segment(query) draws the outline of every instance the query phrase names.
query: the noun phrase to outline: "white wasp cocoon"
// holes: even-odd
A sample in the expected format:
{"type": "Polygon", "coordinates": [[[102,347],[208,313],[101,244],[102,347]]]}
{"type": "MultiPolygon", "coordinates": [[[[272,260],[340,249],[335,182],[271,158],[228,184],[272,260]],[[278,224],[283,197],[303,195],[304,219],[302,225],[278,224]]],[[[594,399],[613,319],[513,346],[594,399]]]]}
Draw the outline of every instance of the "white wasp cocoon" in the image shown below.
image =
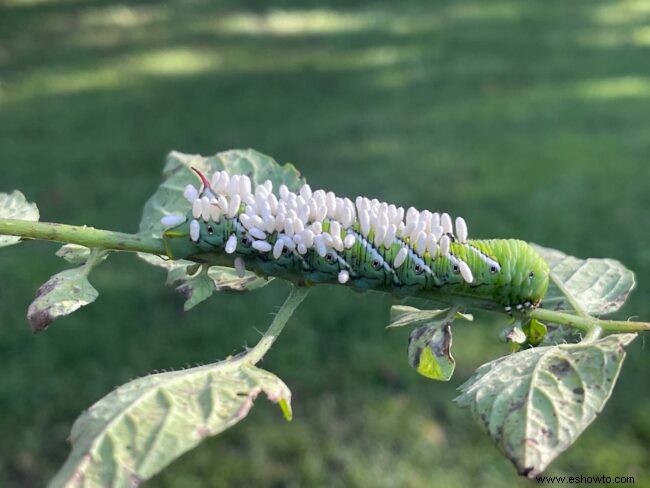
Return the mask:
{"type": "Polygon", "coordinates": [[[237,238],[235,234],[231,234],[228,239],[225,246],[225,251],[227,254],[231,254],[235,252],[237,245],[237,238]]]}
{"type": "Polygon", "coordinates": [[[232,175],[228,186],[228,191],[231,196],[238,195],[239,195],[239,185],[240,175],[232,175]]]}
{"type": "Polygon", "coordinates": [[[285,234],[281,234],[280,233],[279,238],[283,240],[284,246],[293,251],[296,247],[295,243],[292,238],[291,238],[285,234]]]}
{"type": "Polygon", "coordinates": [[[341,228],[340,224],[336,221],[331,221],[330,224],[329,233],[333,236],[338,236],[340,237],[341,232],[341,228]]]}
{"type": "Polygon", "coordinates": [[[191,221],[190,226],[190,237],[192,241],[197,242],[198,242],[200,235],[200,226],[199,221],[195,219],[191,221]]]}
{"type": "Polygon", "coordinates": [[[199,194],[198,191],[192,184],[186,186],[183,195],[189,203],[193,203],[195,200],[199,198],[199,194]]]}
{"type": "Polygon", "coordinates": [[[168,228],[177,226],[186,221],[185,216],[170,214],[171,215],[166,215],[161,218],[161,223],[163,226],[168,228]]]}
{"type": "Polygon", "coordinates": [[[202,212],[202,202],[200,198],[198,198],[193,202],[192,209],[192,217],[196,219],[201,218],[202,212]]]}
{"type": "Polygon", "coordinates": [[[418,253],[418,254],[423,255],[426,249],[426,234],[423,230],[418,234],[416,242],[416,249],[418,253]]]}
{"type": "Polygon", "coordinates": [[[229,207],[228,212],[228,217],[230,218],[234,218],[237,214],[239,212],[241,203],[241,199],[239,195],[233,195],[228,206],[229,207]]]}
{"type": "Polygon", "coordinates": [[[435,258],[437,250],[437,243],[435,238],[433,234],[429,234],[427,235],[426,244],[426,249],[429,253],[432,258],[435,258]]]}
{"type": "Polygon", "coordinates": [[[341,270],[338,275],[338,279],[339,283],[344,284],[348,282],[349,278],[349,272],[346,270],[341,270]]]}
{"type": "Polygon", "coordinates": [[[218,205],[221,209],[224,214],[228,214],[228,208],[229,208],[227,199],[222,195],[219,195],[217,199],[217,203],[218,205]]]}
{"type": "Polygon", "coordinates": [[[299,192],[302,197],[303,197],[305,201],[309,201],[312,197],[312,191],[311,187],[307,184],[306,184],[301,187],[301,188],[299,192]]]}
{"type": "Polygon", "coordinates": [[[285,234],[291,237],[293,237],[294,233],[294,229],[293,220],[289,218],[285,220],[284,224],[285,234]]]}
{"type": "Polygon", "coordinates": [[[265,227],[265,223],[263,219],[258,215],[254,215],[250,218],[254,226],[260,229],[262,229],[265,227]]]}
{"type": "Polygon", "coordinates": [[[453,233],[453,228],[451,218],[449,214],[444,212],[441,216],[441,220],[440,224],[442,227],[443,231],[445,234],[449,234],[453,233]]]}
{"type": "Polygon", "coordinates": [[[205,196],[204,195],[201,199],[202,213],[202,217],[204,221],[208,221],[210,218],[211,204],[209,198],[205,196]]]}
{"type": "Polygon", "coordinates": [[[214,222],[218,222],[220,218],[221,214],[221,211],[218,205],[216,205],[214,201],[212,203],[211,201],[210,213],[210,217],[214,222]]]}
{"type": "Polygon", "coordinates": [[[221,172],[217,171],[212,175],[211,182],[211,188],[218,192],[219,184],[219,182],[221,178],[221,172]]]}
{"type": "Polygon", "coordinates": [[[347,234],[343,241],[344,243],[344,247],[349,249],[349,248],[353,247],[356,241],[356,239],[354,235],[352,234],[347,234]]]}
{"type": "Polygon", "coordinates": [[[397,229],[395,224],[391,223],[388,227],[387,230],[386,235],[384,239],[383,246],[386,248],[390,248],[392,245],[396,235],[397,229]]]}
{"type": "Polygon", "coordinates": [[[467,263],[461,260],[458,261],[459,270],[464,280],[468,283],[472,283],[474,279],[470,268],[467,263]]]}
{"type": "Polygon", "coordinates": [[[243,174],[239,181],[239,191],[240,195],[245,196],[251,193],[251,181],[249,177],[243,174]]]}
{"type": "Polygon", "coordinates": [[[308,229],[304,229],[301,234],[302,240],[307,247],[309,248],[313,247],[314,239],[315,236],[312,230],[308,229]]]}
{"type": "Polygon", "coordinates": [[[252,247],[257,250],[261,252],[268,252],[272,250],[272,245],[268,242],[264,240],[257,240],[252,243],[252,247]]]}
{"type": "Polygon", "coordinates": [[[340,252],[342,252],[345,248],[343,241],[340,237],[341,236],[334,236],[332,245],[334,249],[340,252]]]}
{"type": "Polygon", "coordinates": [[[381,225],[376,228],[375,229],[375,235],[374,242],[376,247],[382,245],[387,232],[387,226],[386,226],[381,225]]]}
{"type": "Polygon", "coordinates": [[[267,237],[265,232],[256,227],[252,227],[249,231],[250,235],[256,239],[263,240],[267,237]]]}
{"type": "Polygon", "coordinates": [[[273,247],[273,256],[275,259],[279,259],[282,254],[284,247],[284,243],[282,239],[277,239],[273,247]]]}
{"type": "Polygon", "coordinates": [[[461,217],[457,217],[455,221],[456,233],[459,241],[463,244],[467,242],[468,233],[468,229],[465,220],[461,217]]]}
{"type": "Polygon", "coordinates": [[[226,193],[226,191],[229,186],[229,182],[230,178],[228,174],[224,171],[221,171],[221,176],[219,180],[218,185],[215,189],[218,193],[222,194],[226,193]]]}
{"type": "Polygon", "coordinates": [[[326,253],[327,255],[327,250],[325,244],[323,236],[323,234],[320,234],[315,236],[314,241],[314,246],[317,252],[320,257],[325,257],[326,253]]]}
{"type": "Polygon", "coordinates": [[[239,220],[242,225],[248,230],[250,230],[253,226],[254,228],[251,218],[249,214],[244,213],[239,216],[239,220]]]}
{"type": "Polygon", "coordinates": [[[245,261],[240,257],[236,257],[234,261],[234,266],[238,277],[243,278],[245,275],[246,270],[245,265],[245,261]]]}
{"type": "Polygon", "coordinates": [[[443,256],[447,256],[449,252],[450,244],[450,240],[448,236],[447,235],[443,235],[439,241],[440,253],[443,256]]]}
{"type": "Polygon", "coordinates": [[[394,262],[393,264],[395,268],[399,268],[405,261],[408,255],[408,250],[406,247],[402,247],[398,252],[396,256],[395,257],[394,262]]]}

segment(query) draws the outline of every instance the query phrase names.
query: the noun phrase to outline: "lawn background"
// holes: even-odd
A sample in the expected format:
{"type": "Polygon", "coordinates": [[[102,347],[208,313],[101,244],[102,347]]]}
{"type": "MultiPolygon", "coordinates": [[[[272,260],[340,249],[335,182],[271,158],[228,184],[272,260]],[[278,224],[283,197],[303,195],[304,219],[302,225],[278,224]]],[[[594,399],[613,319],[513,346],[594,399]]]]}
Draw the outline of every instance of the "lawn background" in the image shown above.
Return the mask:
{"type": "MultiPolygon", "coordinates": [[[[147,1],[116,3],[85,0],[4,0],[0,6],[0,191],[18,188],[39,205],[44,220],[134,232],[142,205],[157,186],[166,153],[172,149],[208,155],[226,149],[252,147],[299,168],[314,187],[464,215],[475,237],[517,237],[583,257],[613,257],[637,273],[638,287],[619,316],[650,318],[650,135],[650,3],[643,1],[329,1],[147,1]]],[[[405,362],[407,331],[384,331],[392,298],[325,287],[315,289],[262,365],[285,380],[294,393],[294,422],[285,424],[278,409],[261,399],[247,420],[178,460],[146,486],[177,487],[230,486],[530,486],[497,451],[468,414],[452,403],[456,390],[478,365],[507,351],[497,340],[500,324],[457,325],[455,332],[456,372],[451,382],[440,385],[417,375],[405,362]]],[[[67,434],[78,413],[118,385],[146,373],[214,361],[255,342],[288,291],[279,281],[249,295],[218,295],[184,315],[181,297],[163,286],[164,274],[129,255],[114,255],[92,275],[99,301],[34,337],[27,329],[25,311],[39,285],[67,264],[54,256],[55,244],[31,243],[0,251],[0,487],[42,486],[68,455],[67,434]]],[[[546,471],[550,475],[635,476],[637,486],[650,486],[650,408],[648,348],[640,338],[631,347],[618,384],[604,412],[569,451],[546,471]]]]}

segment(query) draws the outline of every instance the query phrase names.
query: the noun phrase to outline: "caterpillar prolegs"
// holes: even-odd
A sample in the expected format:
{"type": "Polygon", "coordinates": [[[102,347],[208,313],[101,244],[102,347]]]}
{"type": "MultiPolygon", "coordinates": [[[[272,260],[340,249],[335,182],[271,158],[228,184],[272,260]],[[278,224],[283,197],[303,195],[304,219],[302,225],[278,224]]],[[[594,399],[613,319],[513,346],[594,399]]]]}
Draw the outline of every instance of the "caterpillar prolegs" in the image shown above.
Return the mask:
{"type": "Polygon", "coordinates": [[[246,175],[230,175],[224,171],[214,173],[210,179],[195,169],[201,180],[199,189],[189,184],[183,193],[189,203],[187,215],[168,215],[161,220],[166,229],[163,236],[169,257],[210,262],[210,255],[229,256],[234,267],[242,275],[247,268],[260,275],[278,277],[303,284],[316,283],[340,283],[362,290],[382,290],[401,296],[447,293],[491,300],[509,310],[537,306],[547,291],[549,279],[549,266],[526,242],[510,239],[470,240],[464,219],[458,216],[453,223],[449,214],[419,211],[412,207],[407,210],[373,199],[358,197],[353,201],[322,190],[313,191],[306,183],[296,194],[282,184],[275,195],[270,180],[254,188],[246,175]]]}

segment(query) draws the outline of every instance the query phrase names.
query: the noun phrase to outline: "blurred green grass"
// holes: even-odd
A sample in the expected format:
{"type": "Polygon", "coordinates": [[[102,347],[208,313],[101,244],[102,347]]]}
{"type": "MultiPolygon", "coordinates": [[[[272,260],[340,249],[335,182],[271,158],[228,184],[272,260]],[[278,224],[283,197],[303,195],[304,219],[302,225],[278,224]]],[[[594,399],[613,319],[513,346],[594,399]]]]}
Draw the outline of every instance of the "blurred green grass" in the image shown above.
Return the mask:
{"type": "MultiPolygon", "coordinates": [[[[0,7],[0,188],[18,188],[39,205],[43,220],[135,231],[141,206],[155,189],[166,153],[171,149],[208,154],[235,147],[251,147],[298,166],[312,185],[352,196],[363,193],[397,203],[465,215],[473,236],[518,237],[576,255],[618,258],[637,273],[638,287],[619,317],[650,317],[650,193],[647,188],[650,177],[650,6],[645,1],[456,2],[274,1],[108,2],[76,0],[5,0],[0,7]]],[[[294,391],[295,421],[286,425],[277,409],[260,400],[248,420],[185,456],[148,484],[167,487],[236,486],[527,486],[468,416],[451,402],[457,388],[477,366],[506,350],[497,341],[498,325],[459,325],[454,343],[458,369],[450,384],[436,384],[418,376],[405,362],[406,331],[385,331],[391,298],[325,287],[314,290],[263,364],[284,379],[294,391]]],[[[163,287],[164,275],[127,255],[115,256],[93,274],[100,300],[35,337],[28,333],[24,315],[37,286],[66,265],[54,256],[52,244],[30,243],[0,252],[0,486],[41,486],[66,458],[69,426],[83,409],[123,382],[152,371],[214,361],[255,342],[288,288],[280,282],[247,296],[221,295],[183,315],[182,298],[163,287]]],[[[632,347],[613,396],[602,415],[567,454],[553,464],[546,474],[635,476],[637,484],[650,487],[650,404],[647,348],[641,338],[632,347]]]]}

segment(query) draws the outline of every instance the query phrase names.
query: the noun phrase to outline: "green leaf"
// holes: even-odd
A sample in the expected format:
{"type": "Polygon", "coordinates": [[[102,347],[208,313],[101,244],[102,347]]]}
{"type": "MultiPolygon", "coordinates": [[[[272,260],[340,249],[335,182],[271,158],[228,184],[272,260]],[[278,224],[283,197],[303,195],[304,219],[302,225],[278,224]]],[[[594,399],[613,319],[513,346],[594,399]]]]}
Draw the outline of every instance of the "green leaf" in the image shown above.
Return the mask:
{"type": "MultiPolygon", "coordinates": [[[[164,216],[171,214],[185,215],[191,207],[182,194],[188,184],[198,185],[198,179],[191,166],[211,175],[215,170],[224,170],[231,174],[247,174],[254,184],[259,184],[270,178],[276,188],[285,183],[290,190],[298,190],[305,182],[294,166],[287,164],[280,166],[270,157],[249,149],[222,152],[210,157],[172,152],[168,156],[163,173],[163,182],[145,205],[140,224],[140,233],[147,236],[161,237],[163,229],[160,219],[164,216]]],[[[181,292],[194,295],[194,289],[200,285],[201,289],[194,300],[185,306],[190,308],[208,297],[214,291],[247,291],[266,285],[271,279],[262,279],[248,272],[243,278],[238,277],[234,271],[227,268],[211,267],[209,273],[214,282],[214,289],[208,293],[210,286],[206,279],[196,282],[186,271],[193,263],[186,261],[173,261],[149,254],[140,253],[140,257],[151,264],[166,268],[173,276],[168,277],[168,283],[173,283],[181,292]]]]}
{"type": "Polygon", "coordinates": [[[50,487],[133,487],[150,478],[182,454],[196,446],[205,438],[222,432],[246,417],[259,393],[264,392],[270,400],[279,404],[287,421],[291,419],[290,392],[287,386],[275,375],[245,362],[238,358],[186,370],[155,374],[132,381],[120,387],[99,401],[79,417],[73,426],[71,434],[72,451],[66,463],[51,482],[50,487]]]}
{"type": "Polygon", "coordinates": [[[585,313],[596,316],[611,313],[620,309],[635,285],[634,274],[619,262],[612,259],[602,259],[590,258],[585,260],[569,256],[557,250],[546,248],[533,244],[537,252],[548,262],[553,278],[558,281],[559,285],[552,282],[547,294],[542,303],[542,307],[553,310],[573,311],[575,308],[565,294],[570,294],[573,300],[585,313]]]}
{"type": "Polygon", "coordinates": [[[408,306],[399,305],[391,306],[391,320],[389,324],[386,328],[392,328],[408,326],[416,326],[428,323],[429,322],[442,315],[446,315],[449,311],[449,309],[432,310],[423,310],[408,306]]]}
{"type": "Polygon", "coordinates": [[[428,378],[447,382],[451,377],[455,368],[455,361],[450,351],[452,343],[451,325],[455,319],[473,320],[472,315],[458,312],[457,309],[431,310],[421,310],[410,306],[396,305],[391,308],[391,322],[386,328],[391,328],[407,326],[419,326],[410,333],[407,351],[409,364],[419,373],[428,378]]]}
{"type": "Polygon", "coordinates": [[[169,154],[163,171],[163,181],[156,191],[150,198],[145,205],[140,223],[140,233],[147,236],[161,237],[163,229],[160,219],[165,215],[174,214],[185,215],[192,208],[182,194],[188,183],[197,186],[201,183],[191,168],[194,167],[205,173],[210,175],[215,171],[225,170],[230,174],[245,174],[250,177],[254,185],[260,184],[268,179],[273,182],[274,188],[278,188],[280,184],[285,184],[291,190],[297,191],[305,182],[296,168],[292,164],[279,165],[270,157],[250,149],[246,150],[232,150],[219,153],[211,157],[185,154],[174,151],[169,154]]]}
{"type": "MultiPolygon", "coordinates": [[[[0,193],[0,219],[17,219],[31,221],[39,221],[39,211],[36,204],[27,202],[25,197],[19,190],[15,190],[10,194],[4,193],[0,193]]],[[[9,246],[20,242],[21,238],[13,236],[3,236],[0,236],[0,247],[9,246]]]]}
{"type": "Polygon", "coordinates": [[[547,333],[547,329],[546,325],[539,321],[535,319],[528,319],[522,326],[522,330],[526,336],[527,343],[532,346],[535,347],[541,344],[545,337],[547,333]]]}
{"type": "Polygon", "coordinates": [[[455,361],[450,352],[452,341],[452,336],[450,323],[438,323],[430,325],[426,325],[419,327],[412,331],[409,337],[408,348],[408,359],[410,364],[417,372],[426,377],[431,379],[443,381],[448,381],[451,377],[455,368],[455,361]]]}
{"type": "Polygon", "coordinates": [[[497,445],[516,466],[520,474],[533,477],[541,472],[562,452],[569,447],[602,410],[612,391],[625,356],[624,347],[635,338],[637,334],[618,334],[608,336],[596,342],[533,348],[503,357],[481,366],[467,382],[460,387],[462,394],[455,400],[462,406],[470,407],[474,417],[487,431],[497,445]]]}
{"type": "Polygon", "coordinates": [[[95,266],[105,259],[107,251],[93,249],[86,263],[82,266],[60,272],[53,276],[43,285],[39,289],[34,300],[28,308],[27,316],[30,326],[35,333],[46,329],[56,318],[67,315],[84,306],[94,302],[98,295],[97,291],[88,280],[88,275],[95,266]]]}
{"type": "MultiPolygon", "coordinates": [[[[86,263],[89,259],[91,255],[91,249],[87,247],[75,244],[64,244],[55,254],[72,264],[79,265],[86,263]]],[[[101,261],[105,260],[108,257],[109,251],[104,251],[101,255],[96,257],[101,261]]]]}
{"type": "Polygon", "coordinates": [[[263,391],[271,401],[278,403],[286,419],[291,420],[291,393],[286,385],[276,376],[255,366],[270,348],[290,317],[309,292],[307,287],[293,287],[289,296],[274,318],[267,331],[255,347],[233,358],[212,364],[180,371],[150,375],[127,383],[105,397],[80,416],[73,426],[71,434],[72,453],[51,484],[52,487],[75,486],[127,487],[136,486],[153,476],[175,459],[198,444],[206,437],[218,434],[246,417],[258,394],[263,391]]]}

